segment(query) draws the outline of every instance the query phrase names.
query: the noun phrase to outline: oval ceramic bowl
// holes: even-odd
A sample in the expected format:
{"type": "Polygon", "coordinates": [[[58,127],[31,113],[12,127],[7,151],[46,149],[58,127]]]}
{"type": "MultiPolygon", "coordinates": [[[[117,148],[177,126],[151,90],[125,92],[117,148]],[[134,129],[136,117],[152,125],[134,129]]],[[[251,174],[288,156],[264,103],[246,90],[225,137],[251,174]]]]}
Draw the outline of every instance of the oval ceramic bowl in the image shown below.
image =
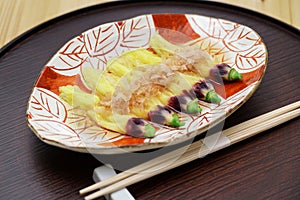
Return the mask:
{"type": "Polygon", "coordinates": [[[168,144],[181,142],[200,134],[209,129],[210,125],[214,124],[227,117],[249,99],[260,83],[266,68],[267,56],[266,47],[259,35],[249,27],[229,21],[205,16],[182,14],[155,14],[140,16],[122,21],[104,24],[86,31],[68,42],[51,58],[42,71],[34,87],[28,103],[27,116],[28,124],[36,135],[43,141],[49,144],[80,152],[94,152],[104,154],[108,154],[157,148],[168,144]],[[196,116],[188,116],[184,118],[186,124],[183,128],[177,129],[162,127],[158,130],[154,138],[136,138],[104,129],[94,124],[84,113],[80,114],[77,107],[72,107],[60,99],[58,88],[65,85],[73,85],[81,81],[81,68],[87,63],[98,69],[105,70],[107,61],[125,52],[139,48],[148,48],[150,39],[159,30],[161,35],[171,42],[190,42],[182,38],[175,37],[168,33],[168,30],[176,31],[186,36],[192,41],[197,41],[201,49],[208,52],[215,60],[227,63],[244,75],[242,81],[223,84],[224,92],[218,92],[222,99],[220,104],[212,107],[203,105],[203,112],[196,116]]]}

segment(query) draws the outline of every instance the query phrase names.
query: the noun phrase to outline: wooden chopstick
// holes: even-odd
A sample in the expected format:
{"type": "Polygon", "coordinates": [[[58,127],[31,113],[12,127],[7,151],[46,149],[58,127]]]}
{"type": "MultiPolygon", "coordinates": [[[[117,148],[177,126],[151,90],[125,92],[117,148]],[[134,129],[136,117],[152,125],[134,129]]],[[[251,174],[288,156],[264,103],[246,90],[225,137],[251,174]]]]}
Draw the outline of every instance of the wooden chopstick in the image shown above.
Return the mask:
{"type": "MultiPolygon", "coordinates": [[[[101,182],[95,184],[81,190],[80,191],[80,195],[106,186],[109,186],[88,196],[84,199],[93,199],[120,189],[135,183],[179,166],[203,156],[213,152],[202,146],[200,153],[199,148],[203,142],[201,139],[200,141],[193,143],[186,152],[182,156],[178,161],[168,166],[163,163],[175,157],[177,152],[181,151],[182,149],[176,150],[137,166],[131,169],[134,173],[126,171],[119,174],[111,178],[101,182]],[[138,173],[153,167],[157,168],[158,170],[154,170],[150,173],[138,173]]],[[[300,107],[300,101],[294,103],[265,114],[247,121],[223,131],[223,133],[226,137],[230,139],[232,145],[240,141],[278,125],[298,116],[300,113],[300,109],[296,109],[300,107]]]]}
{"type": "MultiPolygon", "coordinates": [[[[89,192],[106,186],[123,179],[133,174],[141,172],[158,164],[163,160],[165,161],[169,159],[173,159],[173,158],[178,155],[176,154],[182,152],[183,148],[187,147],[183,147],[179,149],[166,154],[154,159],[132,168],[130,170],[122,172],[115,176],[109,179],[94,184],[88,187],[81,190],[80,189],[80,194],[84,194],[89,192]]],[[[252,126],[257,124],[257,121],[264,120],[268,120],[276,116],[282,115],[283,113],[288,112],[295,109],[300,107],[300,101],[299,101],[297,102],[296,102],[286,106],[270,112],[257,117],[242,123],[237,126],[232,127],[223,132],[226,135],[230,135],[247,128],[252,127],[252,126]]],[[[191,145],[191,146],[188,150],[192,150],[199,147],[200,143],[199,141],[191,145]]]]}
{"type": "MultiPolygon", "coordinates": [[[[156,175],[177,167],[197,159],[202,156],[206,155],[212,152],[205,148],[201,148],[200,152],[196,150],[187,152],[187,153],[182,156],[178,161],[173,164],[159,170],[155,171],[151,173],[146,173],[136,174],[129,177],[118,182],[103,189],[85,197],[86,200],[90,200],[113,192],[117,190],[121,189],[130,185],[146,179],[156,175]]],[[[260,124],[261,126],[262,124],[262,129],[257,128],[255,129],[249,128],[244,131],[248,133],[248,134],[244,136],[240,136],[230,135],[235,137],[238,141],[250,137],[256,134],[285,122],[296,117],[300,115],[300,109],[296,110],[292,111],[281,116],[282,117],[277,117],[271,120],[272,122],[267,121],[260,124]]],[[[161,163],[156,167],[159,168],[161,167],[165,164],[161,163]]],[[[236,143],[235,141],[232,143],[236,143]]]]}

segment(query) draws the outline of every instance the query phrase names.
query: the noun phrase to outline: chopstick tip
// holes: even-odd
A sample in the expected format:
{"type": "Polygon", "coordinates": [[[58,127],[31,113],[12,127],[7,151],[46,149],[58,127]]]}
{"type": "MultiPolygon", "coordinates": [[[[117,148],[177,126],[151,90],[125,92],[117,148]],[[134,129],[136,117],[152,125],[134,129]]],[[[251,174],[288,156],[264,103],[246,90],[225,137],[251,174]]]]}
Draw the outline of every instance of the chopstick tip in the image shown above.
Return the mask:
{"type": "Polygon", "coordinates": [[[79,194],[82,195],[88,193],[90,191],[86,188],[79,190],[79,194]]]}
{"type": "Polygon", "coordinates": [[[84,194],[88,193],[94,190],[100,188],[98,187],[97,187],[100,182],[99,182],[97,183],[96,183],[92,185],[87,187],[80,190],[79,189],[79,194],[83,195],[84,194]]]}

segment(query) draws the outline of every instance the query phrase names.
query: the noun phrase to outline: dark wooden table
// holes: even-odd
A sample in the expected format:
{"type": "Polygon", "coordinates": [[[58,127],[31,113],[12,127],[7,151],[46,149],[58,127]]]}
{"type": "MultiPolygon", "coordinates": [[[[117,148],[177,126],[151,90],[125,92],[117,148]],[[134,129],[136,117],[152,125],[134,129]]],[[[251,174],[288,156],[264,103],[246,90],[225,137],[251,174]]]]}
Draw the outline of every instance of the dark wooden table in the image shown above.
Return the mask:
{"type": "MultiPolygon", "coordinates": [[[[28,99],[35,81],[42,68],[53,54],[67,41],[87,29],[106,22],[116,21],[147,13],[185,13],[207,15],[230,20],[247,25],[257,31],[262,37],[268,48],[269,54],[269,60],[267,70],[261,85],[248,102],[226,120],[225,128],[293,102],[300,100],[300,31],[276,20],[248,10],[212,2],[194,2],[188,1],[184,3],[164,1],[115,2],[92,7],[68,14],[50,21],[31,30],[14,40],[0,51],[0,155],[0,199],[83,199],[78,195],[78,190],[93,183],[92,178],[93,169],[100,165],[99,161],[89,154],[82,154],[50,146],[40,141],[27,126],[25,119],[25,112],[28,99]]],[[[133,195],[138,199],[236,199],[240,200],[251,199],[300,199],[300,122],[298,118],[289,122],[235,145],[208,156],[129,187],[133,195]]],[[[117,154],[114,158],[122,160],[117,154]]]]}

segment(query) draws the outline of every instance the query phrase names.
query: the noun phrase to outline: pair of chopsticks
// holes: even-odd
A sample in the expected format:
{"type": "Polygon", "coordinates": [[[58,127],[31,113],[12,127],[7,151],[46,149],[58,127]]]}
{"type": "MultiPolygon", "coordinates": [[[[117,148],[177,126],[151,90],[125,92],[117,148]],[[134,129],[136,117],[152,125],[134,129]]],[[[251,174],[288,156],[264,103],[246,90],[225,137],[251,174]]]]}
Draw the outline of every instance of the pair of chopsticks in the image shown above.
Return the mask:
{"type": "MultiPolygon", "coordinates": [[[[80,194],[85,194],[94,190],[101,189],[85,197],[86,200],[91,200],[96,198],[116,191],[138,182],[154,176],[187,163],[209,154],[225,147],[221,147],[218,149],[209,150],[208,148],[203,147],[203,139],[193,143],[177,161],[166,166],[164,163],[178,156],[177,153],[181,152],[187,147],[181,147],[181,148],[146,162],[114,176],[101,182],[96,183],[79,191],[80,194]],[[145,173],[145,171],[151,169],[151,173],[145,173]]],[[[288,105],[257,117],[227,129],[222,132],[230,141],[230,144],[234,144],[262,132],[288,121],[299,116],[300,116],[300,101],[288,105]]]]}

